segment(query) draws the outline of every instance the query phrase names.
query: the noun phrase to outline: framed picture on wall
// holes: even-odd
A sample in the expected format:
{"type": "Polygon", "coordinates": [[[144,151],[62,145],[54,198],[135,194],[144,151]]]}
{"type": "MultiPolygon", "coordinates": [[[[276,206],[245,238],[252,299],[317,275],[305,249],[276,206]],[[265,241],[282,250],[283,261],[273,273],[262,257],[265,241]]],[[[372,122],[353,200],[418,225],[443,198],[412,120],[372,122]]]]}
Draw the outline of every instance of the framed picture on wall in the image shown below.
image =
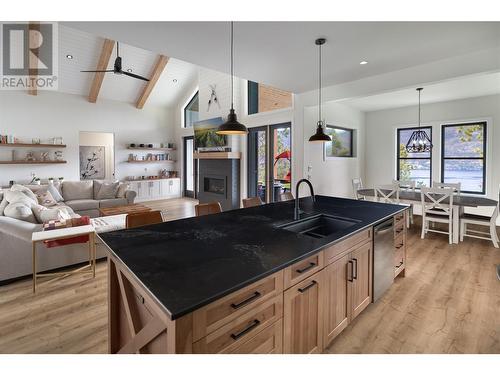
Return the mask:
{"type": "Polygon", "coordinates": [[[105,146],[80,146],[80,179],[82,180],[105,179],[105,146]]]}
{"type": "Polygon", "coordinates": [[[325,160],[330,158],[349,157],[354,157],[353,140],[354,142],[354,130],[352,129],[336,126],[330,125],[326,125],[325,133],[329,135],[332,140],[324,143],[324,156],[325,160]]]}

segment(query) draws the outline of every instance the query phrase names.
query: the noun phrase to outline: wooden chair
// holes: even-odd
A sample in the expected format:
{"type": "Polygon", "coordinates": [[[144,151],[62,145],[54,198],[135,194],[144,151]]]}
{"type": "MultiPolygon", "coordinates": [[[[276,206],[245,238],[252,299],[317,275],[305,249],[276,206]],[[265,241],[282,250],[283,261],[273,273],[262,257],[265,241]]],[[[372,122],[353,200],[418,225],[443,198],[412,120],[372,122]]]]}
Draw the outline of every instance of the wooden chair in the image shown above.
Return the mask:
{"type": "Polygon", "coordinates": [[[251,198],[242,199],[243,208],[246,208],[258,206],[262,205],[263,203],[259,197],[249,197],[251,198]]]}
{"type": "MultiPolygon", "coordinates": [[[[393,180],[393,184],[397,184],[399,186],[399,190],[401,191],[405,191],[415,193],[416,186],[416,182],[413,180],[393,180]]],[[[413,212],[414,210],[414,203],[409,203],[410,207],[409,211],[409,215],[407,215],[407,227],[410,228],[410,227],[414,222],[413,212]]]]}
{"type": "Polygon", "coordinates": [[[449,238],[449,243],[452,244],[453,238],[452,228],[453,202],[453,198],[454,190],[451,188],[429,188],[421,187],[421,194],[422,216],[422,227],[421,238],[424,239],[427,232],[432,232],[448,234],[449,238]],[[433,223],[435,222],[448,224],[448,231],[445,231],[429,228],[429,223],[433,223]],[[444,203],[445,199],[449,199],[448,203],[444,203]]]}
{"type": "Polygon", "coordinates": [[[286,201],[293,200],[295,199],[292,193],[290,192],[287,192],[280,194],[280,201],[286,201]]]}
{"type": "MultiPolygon", "coordinates": [[[[499,203],[495,208],[491,217],[484,216],[465,213],[462,214],[460,220],[460,241],[463,241],[463,237],[471,237],[481,239],[491,240],[495,248],[499,248],[499,244],[500,240],[496,231],[496,223],[499,213],[499,203]],[[467,224],[470,224],[489,227],[489,231],[484,231],[469,229],[467,224]]],[[[500,190],[499,192],[499,202],[500,200],[500,190]]]]}
{"type": "Polygon", "coordinates": [[[201,216],[219,213],[223,211],[219,202],[210,202],[208,203],[196,204],[195,209],[196,216],[201,216]]]}
{"type": "Polygon", "coordinates": [[[461,190],[461,184],[460,182],[456,183],[444,183],[433,181],[432,186],[435,188],[451,188],[454,190],[454,194],[460,196],[461,190]]]}
{"type": "Polygon", "coordinates": [[[379,185],[374,187],[375,199],[376,201],[384,203],[399,204],[399,188],[398,184],[392,184],[390,185],[379,185]]]}
{"type": "Polygon", "coordinates": [[[155,224],[164,222],[163,221],[162,215],[161,211],[149,211],[145,212],[132,213],[126,215],[126,228],[133,228],[148,225],[155,224]]]}
{"type": "Polygon", "coordinates": [[[352,182],[353,191],[355,199],[360,200],[365,200],[365,197],[361,196],[358,194],[358,190],[363,189],[363,184],[361,178],[354,178],[353,177],[352,182]]]}

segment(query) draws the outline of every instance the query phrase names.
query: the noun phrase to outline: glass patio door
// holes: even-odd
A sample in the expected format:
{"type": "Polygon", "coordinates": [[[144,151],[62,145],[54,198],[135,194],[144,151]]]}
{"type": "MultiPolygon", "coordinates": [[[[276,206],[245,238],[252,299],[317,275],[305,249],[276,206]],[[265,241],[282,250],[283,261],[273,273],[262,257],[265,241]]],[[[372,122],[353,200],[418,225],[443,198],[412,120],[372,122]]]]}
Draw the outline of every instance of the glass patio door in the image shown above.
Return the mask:
{"type": "Polygon", "coordinates": [[[189,136],[184,138],[184,196],[194,198],[195,174],[195,165],[193,156],[194,148],[194,140],[193,136],[189,136]]]}
{"type": "Polygon", "coordinates": [[[250,128],[248,138],[248,196],[253,197],[258,196],[262,201],[267,203],[279,201],[282,193],[290,191],[291,187],[291,130],[290,123],[286,123],[262,127],[250,128]]]}

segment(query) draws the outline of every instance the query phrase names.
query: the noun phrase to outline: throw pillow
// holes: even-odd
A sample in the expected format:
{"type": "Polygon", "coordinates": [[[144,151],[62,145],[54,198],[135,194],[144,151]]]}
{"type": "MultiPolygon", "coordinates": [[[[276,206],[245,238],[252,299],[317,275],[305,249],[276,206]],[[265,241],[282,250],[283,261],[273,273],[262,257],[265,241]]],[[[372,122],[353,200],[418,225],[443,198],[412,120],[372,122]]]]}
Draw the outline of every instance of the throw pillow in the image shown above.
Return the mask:
{"type": "Polygon", "coordinates": [[[130,186],[128,183],[122,182],[118,184],[120,185],[119,186],[116,194],[116,198],[125,198],[126,192],[129,188],[130,186]]]}
{"type": "Polygon", "coordinates": [[[49,184],[47,188],[47,191],[50,192],[54,199],[58,202],[64,201],[59,188],[60,186],[59,182],[56,186],[55,182],[54,184],[49,184]]]}
{"type": "Polygon", "coordinates": [[[1,201],[0,202],[0,216],[3,216],[4,214],[4,210],[7,205],[8,205],[8,201],[6,199],[2,194],[0,197],[1,201]]]}
{"type": "Polygon", "coordinates": [[[10,203],[5,207],[4,214],[5,216],[24,221],[35,223],[37,222],[30,205],[28,205],[22,202],[16,202],[14,203],[10,203]]]}
{"type": "Polygon", "coordinates": [[[102,184],[95,199],[99,200],[106,199],[114,199],[116,196],[119,186],[119,182],[116,182],[112,183],[102,183],[102,184]]]}
{"type": "Polygon", "coordinates": [[[38,222],[41,223],[47,222],[51,220],[66,220],[71,219],[71,214],[68,207],[62,207],[48,208],[41,205],[33,205],[32,210],[38,222]]]}
{"type": "Polygon", "coordinates": [[[9,203],[13,203],[17,200],[18,201],[23,199],[21,198],[27,198],[33,202],[31,203],[33,203],[37,204],[38,202],[36,195],[28,188],[21,185],[13,185],[10,190],[5,193],[6,197],[9,202],[9,203]]]}
{"type": "Polygon", "coordinates": [[[57,202],[49,191],[45,191],[38,191],[36,194],[38,201],[39,204],[46,207],[53,206],[57,204],[57,202]]]}

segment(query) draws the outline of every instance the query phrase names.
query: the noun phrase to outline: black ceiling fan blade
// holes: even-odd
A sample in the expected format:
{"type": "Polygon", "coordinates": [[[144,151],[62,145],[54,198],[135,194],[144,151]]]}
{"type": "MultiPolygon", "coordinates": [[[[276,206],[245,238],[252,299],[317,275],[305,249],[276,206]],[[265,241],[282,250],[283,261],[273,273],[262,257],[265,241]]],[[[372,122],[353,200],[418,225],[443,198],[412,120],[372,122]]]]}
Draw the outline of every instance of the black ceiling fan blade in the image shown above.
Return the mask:
{"type": "Polygon", "coordinates": [[[102,72],[102,73],[109,72],[114,72],[114,70],[84,70],[79,72],[91,72],[95,73],[102,72]]]}
{"type": "Polygon", "coordinates": [[[125,71],[123,71],[122,74],[138,79],[145,80],[143,81],[148,81],[150,80],[146,78],[129,72],[125,71]]]}

